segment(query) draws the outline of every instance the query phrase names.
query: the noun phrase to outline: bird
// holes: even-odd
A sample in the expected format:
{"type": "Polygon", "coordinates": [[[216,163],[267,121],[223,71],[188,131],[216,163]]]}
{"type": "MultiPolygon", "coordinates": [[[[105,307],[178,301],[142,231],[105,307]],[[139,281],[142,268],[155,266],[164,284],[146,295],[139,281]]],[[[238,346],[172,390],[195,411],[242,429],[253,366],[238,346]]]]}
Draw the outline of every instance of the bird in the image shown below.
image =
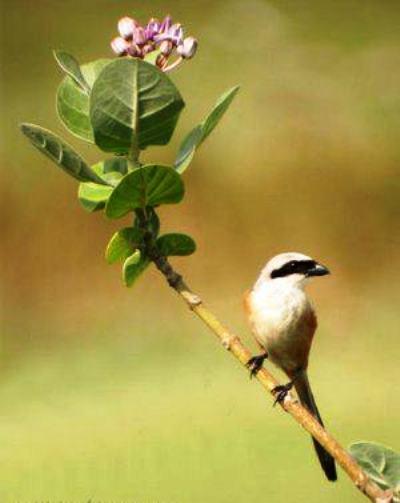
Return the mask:
{"type": "MultiPolygon", "coordinates": [[[[317,328],[317,317],[313,306],[304,288],[312,278],[330,274],[328,268],[306,255],[296,252],[278,254],[268,261],[251,290],[246,292],[244,300],[245,313],[256,341],[262,353],[251,358],[247,363],[251,377],[257,374],[265,359],[269,359],[291,379],[287,384],[278,386],[273,390],[276,397],[275,403],[283,401],[290,389],[294,386],[301,402],[323,427],[323,423],[310,386],[307,372],[309,356],[314,334],[317,328]]],[[[334,458],[312,437],[314,445],[321,467],[329,481],[337,481],[337,474],[334,458]]]]}

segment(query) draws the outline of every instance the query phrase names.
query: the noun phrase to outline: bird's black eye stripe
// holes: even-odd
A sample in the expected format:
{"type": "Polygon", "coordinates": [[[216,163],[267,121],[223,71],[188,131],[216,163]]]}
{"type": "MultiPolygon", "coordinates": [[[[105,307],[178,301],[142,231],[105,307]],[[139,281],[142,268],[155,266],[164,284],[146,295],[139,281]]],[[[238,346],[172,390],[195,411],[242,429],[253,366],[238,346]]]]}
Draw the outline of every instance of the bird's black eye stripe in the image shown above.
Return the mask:
{"type": "Polygon", "coordinates": [[[308,271],[316,266],[316,262],[313,260],[293,260],[288,262],[279,268],[272,271],[271,276],[272,279],[276,278],[283,277],[293,274],[306,274],[308,271]]]}

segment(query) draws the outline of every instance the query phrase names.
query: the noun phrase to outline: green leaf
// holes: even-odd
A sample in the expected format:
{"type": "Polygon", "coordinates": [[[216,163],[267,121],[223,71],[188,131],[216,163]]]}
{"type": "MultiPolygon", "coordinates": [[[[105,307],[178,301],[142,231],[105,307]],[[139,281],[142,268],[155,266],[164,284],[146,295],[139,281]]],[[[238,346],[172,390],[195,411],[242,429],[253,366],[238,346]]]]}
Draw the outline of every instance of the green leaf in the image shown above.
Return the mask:
{"type": "Polygon", "coordinates": [[[400,501],[400,454],[380,444],[368,442],[358,442],[351,445],[349,449],[350,453],[371,478],[383,489],[394,489],[396,496],[395,501],[400,501]]]}
{"type": "Polygon", "coordinates": [[[79,184],[78,194],[78,198],[83,207],[88,211],[92,212],[100,210],[104,208],[108,199],[112,192],[113,187],[109,186],[101,185],[89,182],[79,184]]]}
{"type": "Polygon", "coordinates": [[[113,235],[107,246],[105,256],[108,263],[111,264],[117,261],[127,259],[139,245],[142,240],[142,232],[134,227],[127,227],[120,230],[113,235]]]}
{"type": "Polygon", "coordinates": [[[78,86],[88,95],[90,91],[90,88],[83,75],[79,64],[77,60],[71,55],[63,51],[55,50],[54,49],[53,53],[56,60],[59,65],[64,72],[71,77],[78,86]]]}
{"type": "Polygon", "coordinates": [[[124,284],[128,287],[132,286],[135,281],[148,266],[151,262],[146,258],[141,256],[141,251],[137,250],[125,260],[122,271],[124,284]]]}
{"type": "Polygon", "coordinates": [[[103,68],[113,60],[107,59],[100,59],[84,65],[80,68],[84,79],[88,86],[89,92],[76,83],[75,79],[68,75],[64,78],[59,87],[57,93],[57,111],[60,119],[68,130],[74,135],[87,142],[94,143],[94,138],[89,116],[89,95],[91,87],[103,68]]]}
{"type": "Polygon", "coordinates": [[[156,67],[141,60],[122,58],[114,61],[105,67],[98,77],[93,87],[90,100],[90,117],[96,143],[103,151],[125,154],[129,152],[138,153],[138,149],[143,149],[150,145],[163,145],[168,143],[173,133],[180,113],[184,105],[181,95],[170,79],[156,67]]]}
{"type": "Polygon", "coordinates": [[[94,182],[103,185],[107,183],[97,175],[70,146],[65,143],[57,136],[53,133],[39,126],[33,124],[23,123],[21,127],[22,132],[27,136],[35,147],[52,160],[61,168],[70,175],[80,181],[87,182],[94,182]]]}
{"type": "Polygon", "coordinates": [[[214,107],[203,122],[202,124],[203,134],[202,142],[205,140],[217,125],[229,107],[238,91],[239,91],[239,86],[235,86],[227,91],[219,98],[214,107]]]}
{"type": "Polygon", "coordinates": [[[109,185],[106,186],[97,184],[92,182],[80,183],[78,191],[78,198],[83,207],[90,212],[98,211],[104,208],[107,201],[115,186],[119,183],[123,175],[127,173],[127,159],[115,158],[100,162],[92,166],[93,171],[109,185]]]}
{"type": "Polygon", "coordinates": [[[181,143],[175,163],[175,168],[179,173],[183,173],[185,171],[192,161],[197,148],[199,147],[203,139],[203,132],[202,125],[198,125],[188,133],[188,134],[181,143]]]}
{"type": "Polygon", "coordinates": [[[179,149],[175,164],[175,168],[179,173],[183,173],[187,168],[191,162],[196,151],[217,125],[230,105],[239,89],[239,85],[225,92],[221,97],[220,97],[211,111],[203,121],[203,122],[190,131],[183,141],[179,149]]]}
{"type": "Polygon", "coordinates": [[[102,173],[106,174],[107,173],[119,172],[122,175],[126,175],[128,172],[128,162],[126,158],[120,157],[114,157],[112,158],[107,160],[100,163],[102,166],[102,173]]]}
{"type": "Polygon", "coordinates": [[[106,215],[110,218],[119,218],[133,210],[150,206],[153,207],[162,204],[171,204],[180,202],[184,194],[184,186],[181,178],[177,172],[171,167],[159,165],[148,165],[134,170],[124,177],[111,194],[106,206],[106,215]]]}
{"type": "Polygon", "coordinates": [[[173,233],[169,234],[166,234],[157,239],[157,246],[161,254],[165,256],[185,256],[194,253],[196,249],[196,245],[193,239],[189,236],[184,234],[178,233],[173,233]]]}

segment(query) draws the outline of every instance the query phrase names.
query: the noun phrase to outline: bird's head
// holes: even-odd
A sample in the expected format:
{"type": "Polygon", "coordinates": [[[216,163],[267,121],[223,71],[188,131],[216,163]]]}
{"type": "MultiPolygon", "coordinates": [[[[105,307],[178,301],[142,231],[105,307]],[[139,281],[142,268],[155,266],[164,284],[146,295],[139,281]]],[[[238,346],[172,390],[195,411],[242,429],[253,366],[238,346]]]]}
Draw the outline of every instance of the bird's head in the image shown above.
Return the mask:
{"type": "Polygon", "coordinates": [[[327,268],[310,257],[301,253],[293,252],[279,254],[270,259],[262,271],[260,279],[263,281],[270,281],[299,287],[303,287],[311,277],[322,276],[330,273],[327,268]]]}

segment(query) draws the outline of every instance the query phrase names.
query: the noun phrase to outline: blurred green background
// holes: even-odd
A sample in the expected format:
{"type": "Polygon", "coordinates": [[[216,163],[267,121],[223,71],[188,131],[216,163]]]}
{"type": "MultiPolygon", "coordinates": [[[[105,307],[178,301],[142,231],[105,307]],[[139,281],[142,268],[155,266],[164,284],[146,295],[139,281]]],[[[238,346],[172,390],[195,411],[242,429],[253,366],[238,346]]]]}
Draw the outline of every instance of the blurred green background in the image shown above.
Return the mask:
{"type": "MultiPolygon", "coordinates": [[[[141,20],[170,13],[201,41],[196,58],[172,75],[188,103],[170,147],[151,150],[147,158],[171,163],[181,138],[201,118],[224,90],[238,82],[242,87],[234,103],[185,176],[187,196],[182,206],[162,209],[165,230],[189,232],[199,244],[196,256],[173,261],[221,319],[250,342],[250,335],[241,311],[241,297],[268,258],[278,252],[297,250],[311,255],[329,266],[334,275],[309,286],[321,319],[309,371],[326,425],[344,445],[362,439],[378,441],[400,450],[399,362],[400,358],[398,301],[400,290],[399,216],[400,106],[400,2],[375,0],[299,1],[275,0],[171,2],[1,0],[1,20],[1,260],[0,491],[0,502],[46,501],[143,503],[336,502],[364,501],[342,473],[336,486],[324,481],[308,439],[288,416],[273,408],[259,387],[223,352],[206,328],[190,313],[154,270],[147,273],[131,291],[122,286],[119,268],[106,265],[102,250],[120,222],[106,221],[103,214],[87,215],[76,202],[76,184],[33,149],[17,130],[21,121],[35,122],[61,133],[77,146],[57,121],[54,95],[61,76],[52,57],[51,48],[64,48],[83,62],[110,55],[109,46],[118,18],[130,14],[141,20]]],[[[91,163],[102,156],[91,146],[78,146],[91,163]]]]}

